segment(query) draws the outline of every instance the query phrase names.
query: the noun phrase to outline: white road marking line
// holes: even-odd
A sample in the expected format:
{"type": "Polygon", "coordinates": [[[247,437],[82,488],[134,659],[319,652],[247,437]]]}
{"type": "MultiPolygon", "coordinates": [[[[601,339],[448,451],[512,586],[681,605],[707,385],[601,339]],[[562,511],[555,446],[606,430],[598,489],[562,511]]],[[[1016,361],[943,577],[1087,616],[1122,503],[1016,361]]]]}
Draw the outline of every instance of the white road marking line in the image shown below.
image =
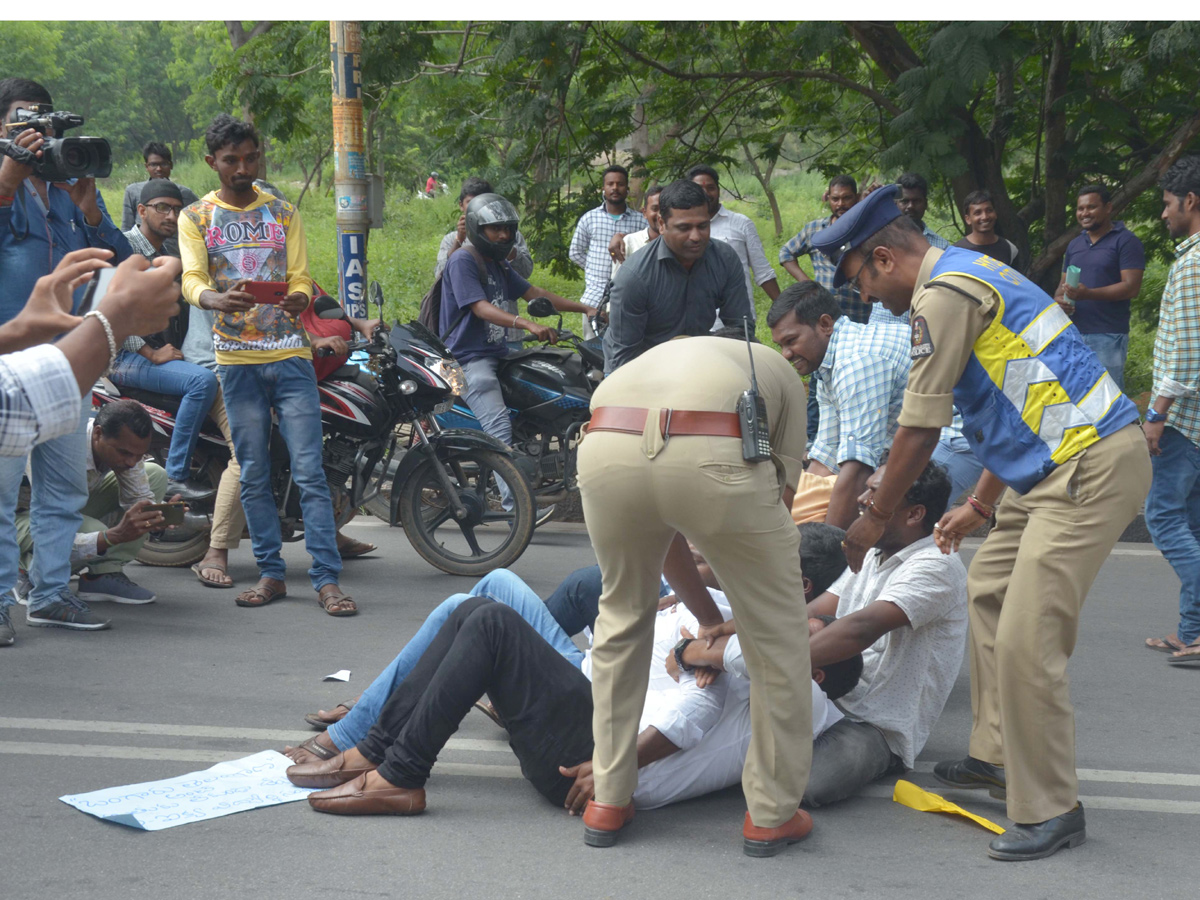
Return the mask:
{"type": "MultiPolygon", "coordinates": [[[[1077,768],[1077,776],[1080,781],[1131,784],[1169,785],[1193,787],[1200,787],[1200,775],[1196,774],[1152,772],[1077,768]]],[[[926,774],[931,773],[935,764],[928,761],[919,761],[911,771],[926,774]]]]}
{"type": "MultiPolygon", "coordinates": [[[[105,734],[135,734],[249,740],[257,740],[265,742],[296,744],[312,736],[314,732],[210,726],[112,722],[95,720],[74,720],[0,717],[0,729],[66,731],[105,734]]],[[[468,751],[499,752],[512,752],[505,740],[451,738],[447,745],[449,749],[468,751]]]]}

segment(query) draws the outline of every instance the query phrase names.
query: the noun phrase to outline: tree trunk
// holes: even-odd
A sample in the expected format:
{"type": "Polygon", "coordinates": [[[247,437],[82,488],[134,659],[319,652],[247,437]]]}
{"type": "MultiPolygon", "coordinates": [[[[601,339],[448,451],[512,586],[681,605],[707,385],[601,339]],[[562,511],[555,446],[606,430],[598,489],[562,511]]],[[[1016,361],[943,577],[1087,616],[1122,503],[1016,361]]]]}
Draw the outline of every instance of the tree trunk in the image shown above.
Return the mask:
{"type": "MultiPolygon", "coordinates": [[[[1065,24],[1055,34],[1052,42],[1045,89],[1044,114],[1044,242],[1047,246],[1063,235],[1067,228],[1067,200],[1069,188],[1069,160],[1066,136],[1066,113],[1060,101],[1065,93],[1070,72],[1071,52],[1074,41],[1073,27],[1065,24]]],[[[1051,280],[1057,282],[1056,273],[1052,273],[1044,266],[1035,272],[1031,265],[1028,269],[1030,278],[1047,290],[1052,290],[1051,280]]]]}
{"type": "Polygon", "coordinates": [[[740,128],[739,131],[739,142],[742,147],[745,157],[755,177],[759,182],[763,189],[772,213],[776,239],[783,236],[783,226],[781,214],[776,196],[770,185],[776,160],[771,160],[767,167],[765,172],[761,169],[748,143],[740,137],[740,128]]]}

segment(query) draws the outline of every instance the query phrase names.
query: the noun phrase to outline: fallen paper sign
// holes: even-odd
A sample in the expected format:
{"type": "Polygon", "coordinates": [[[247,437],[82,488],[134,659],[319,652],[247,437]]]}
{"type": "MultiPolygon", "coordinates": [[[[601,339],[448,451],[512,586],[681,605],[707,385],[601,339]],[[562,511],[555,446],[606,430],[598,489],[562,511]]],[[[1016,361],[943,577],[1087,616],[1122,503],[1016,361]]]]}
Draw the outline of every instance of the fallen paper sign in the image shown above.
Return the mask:
{"type": "Polygon", "coordinates": [[[184,824],[223,816],[255,808],[298,801],[306,798],[312,790],[295,787],[286,779],[285,770],[294,762],[276,751],[268,750],[240,759],[220,763],[206,770],[163,780],[106,789],[83,794],[62,796],[60,800],[94,817],[149,831],[156,831],[184,824]]]}
{"type": "Polygon", "coordinates": [[[351,671],[343,669],[322,678],[325,682],[331,681],[349,682],[351,677],[351,671]]]}
{"type": "Polygon", "coordinates": [[[893,800],[902,805],[919,811],[948,813],[965,817],[997,834],[1004,834],[1005,828],[985,818],[972,813],[936,794],[923,790],[916,785],[905,780],[898,780],[895,786],[893,800]]]}

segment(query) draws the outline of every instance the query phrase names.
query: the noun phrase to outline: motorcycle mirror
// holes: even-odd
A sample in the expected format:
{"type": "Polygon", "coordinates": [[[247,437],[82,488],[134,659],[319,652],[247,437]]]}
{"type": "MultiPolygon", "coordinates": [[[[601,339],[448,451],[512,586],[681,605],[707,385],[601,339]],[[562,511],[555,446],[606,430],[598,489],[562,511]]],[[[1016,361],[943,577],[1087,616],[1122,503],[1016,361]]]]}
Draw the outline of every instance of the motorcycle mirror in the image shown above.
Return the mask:
{"type": "Polygon", "coordinates": [[[555,314],[555,310],[552,303],[546,297],[538,297],[528,303],[528,312],[531,316],[538,317],[547,317],[555,314]]]}
{"type": "Polygon", "coordinates": [[[372,300],[379,308],[382,319],[384,300],[382,289],[378,281],[372,281],[370,287],[370,294],[372,300]]]}

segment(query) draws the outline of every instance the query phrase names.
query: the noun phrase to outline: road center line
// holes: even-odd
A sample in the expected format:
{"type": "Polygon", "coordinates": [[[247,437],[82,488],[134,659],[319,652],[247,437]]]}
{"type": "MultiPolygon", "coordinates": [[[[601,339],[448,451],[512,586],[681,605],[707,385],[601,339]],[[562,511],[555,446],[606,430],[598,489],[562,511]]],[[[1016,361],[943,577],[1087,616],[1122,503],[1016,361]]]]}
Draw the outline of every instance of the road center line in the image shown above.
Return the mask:
{"type": "MultiPolygon", "coordinates": [[[[1077,776],[1080,781],[1146,785],[1167,785],[1193,787],[1200,787],[1200,775],[1192,774],[1077,768],[1077,776]]],[[[932,772],[934,763],[921,761],[917,763],[912,771],[927,774],[932,772]]]]}

